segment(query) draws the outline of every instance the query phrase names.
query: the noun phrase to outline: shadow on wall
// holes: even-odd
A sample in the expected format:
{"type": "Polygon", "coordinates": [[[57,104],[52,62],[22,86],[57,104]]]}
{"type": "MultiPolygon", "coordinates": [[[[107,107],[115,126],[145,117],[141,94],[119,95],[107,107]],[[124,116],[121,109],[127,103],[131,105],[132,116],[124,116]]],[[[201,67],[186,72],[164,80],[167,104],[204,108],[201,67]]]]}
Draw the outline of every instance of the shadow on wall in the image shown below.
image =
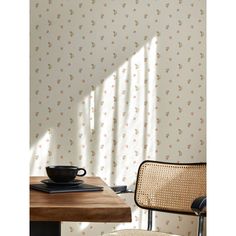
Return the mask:
{"type": "MultiPolygon", "coordinates": [[[[165,16],[161,16],[160,10],[149,6],[143,1],[136,4],[131,2],[123,3],[119,1],[111,1],[108,5],[102,1],[98,1],[93,5],[88,1],[78,4],[78,1],[70,1],[68,5],[67,3],[62,4],[54,2],[53,6],[47,3],[31,4],[31,119],[31,143],[32,153],[35,152],[36,146],[45,135],[48,136],[48,158],[50,159],[50,150],[57,146],[62,135],[67,135],[61,133],[60,130],[63,126],[69,126],[68,132],[75,129],[78,130],[79,126],[76,120],[78,116],[78,104],[83,103],[85,99],[115,71],[125,62],[129,62],[130,58],[137,52],[155,36],[159,37],[160,33],[157,25],[164,25],[160,22],[165,20],[165,16]],[[43,11],[45,15],[38,14],[43,11]]],[[[68,135],[68,144],[77,142],[77,133],[73,131],[73,135],[68,135]]],[[[31,172],[34,167],[34,160],[31,160],[31,172]]],[[[75,149],[73,153],[78,153],[76,145],[72,145],[75,149]]],[[[121,77],[118,80],[126,80],[131,78],[121,77]]],[[[48,160],[40,160],[44,162],[48,160]]]]}

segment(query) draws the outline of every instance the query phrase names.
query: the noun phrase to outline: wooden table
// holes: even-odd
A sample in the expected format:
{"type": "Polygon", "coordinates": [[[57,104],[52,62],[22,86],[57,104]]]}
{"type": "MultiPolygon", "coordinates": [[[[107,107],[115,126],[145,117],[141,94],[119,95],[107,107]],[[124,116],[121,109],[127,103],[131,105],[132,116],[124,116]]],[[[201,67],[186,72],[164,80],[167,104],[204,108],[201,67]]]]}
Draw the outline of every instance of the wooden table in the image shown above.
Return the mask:
{"type": "MultiPolygon", "coordinates": [[[[104,190],[100,192],[84,192],[58,193],[50,194],[34,190],[30,190],[30,219],[31,223],[30,228],[30,236],[60,236],[60,229],[61,221],[99,222],[131,222],[131,209],[114,191],[110,189],[102,179],[98,177],[82,177],[85,183],[94,185],[103,186],[104,190]]],[[[39,183],[45,176],[43,177],[30,177],[30,183],[39,183]]]]}

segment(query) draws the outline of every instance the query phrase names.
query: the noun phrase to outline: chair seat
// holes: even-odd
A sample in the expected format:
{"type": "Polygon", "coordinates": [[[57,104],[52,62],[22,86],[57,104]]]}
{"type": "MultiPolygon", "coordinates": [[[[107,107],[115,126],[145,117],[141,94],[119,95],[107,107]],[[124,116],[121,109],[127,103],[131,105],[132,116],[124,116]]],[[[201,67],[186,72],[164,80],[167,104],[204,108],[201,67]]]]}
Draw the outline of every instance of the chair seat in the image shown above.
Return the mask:
{"type": "Polygon", "coordinates": [[[112,232],[112,233],[105,234],[102,236],[180,236],[182,235],[171,234],[158,232],[156,231],[139,230],[133,229],[127,229],[125,230],[121,230],[112,232]]]}

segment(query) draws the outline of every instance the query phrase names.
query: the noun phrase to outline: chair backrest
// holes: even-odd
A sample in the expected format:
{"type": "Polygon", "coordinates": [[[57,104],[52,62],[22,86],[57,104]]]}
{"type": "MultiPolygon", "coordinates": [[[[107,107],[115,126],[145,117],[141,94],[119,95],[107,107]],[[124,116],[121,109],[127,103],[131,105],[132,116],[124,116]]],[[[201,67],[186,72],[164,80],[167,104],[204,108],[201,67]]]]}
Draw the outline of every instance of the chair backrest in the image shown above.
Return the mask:
{"type": "Polygon", "coordinates": [[[138,172],[136,184],[135,195],[135,201],[138,206],[145,209],[150,209],[169,212],[175,213],[192,214],[191,205],[194,199],[201,196],[206,196],[206,163],[191,163],[186,164],[170,163],[166,163],[154,161],[144,161],[140,166],[138,172]]]}

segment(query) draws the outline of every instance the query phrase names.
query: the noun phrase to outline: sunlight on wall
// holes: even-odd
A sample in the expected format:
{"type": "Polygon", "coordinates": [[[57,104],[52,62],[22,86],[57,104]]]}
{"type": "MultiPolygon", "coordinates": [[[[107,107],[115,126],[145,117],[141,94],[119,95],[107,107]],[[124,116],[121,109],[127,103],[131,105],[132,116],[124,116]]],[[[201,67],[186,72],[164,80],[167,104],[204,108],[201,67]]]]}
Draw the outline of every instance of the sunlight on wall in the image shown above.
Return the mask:
{"type": "Polygon", "coordinates": [[[84,223],[81,223],[80,228],[80,230],[84,230],[88,227],[90,223],[86,222],[82,222],[84,223]]]}
{"type": "Polygon", "coordinates": [[[50,157],[50,153],[51,137],[52,136],[50,130],[51,129],[49,129],[38,142],[33,145],[30,150],[31,155],[30,166],[30,175],[33,176],[37,176],[46,175],[45,168],[48,164],[49,163],[48,158],[50,157]]]}
{"type": "Polygon", "coordinates": [[[90,126],[91,132],[94,132],[95,124],[95,118],[94,116],[95,112],[94,108],[95,110],[95,99],[94,90],[92,90],[90,94],[90,126]]]}
{"type": "Polygon", "coordinates": [[[151,107],[155,107],[156,100],[150,98],[155,96],[157,87],[156,70],[157,61],[156,56],[158,48],[158,37],[154,36],[151,40],[148,41],[141,47],[129,58],[99,84],[96,88],[92,87],[92,90],[89,95],[84,97],[78,104],[78,137],[80,158],[82,165],[86,167],[89,174],[102,176],[105,181],[109,184],[113,184],[117,181],[122,182],[129,186],[134,185],[135,172],[139,163],[146,158],[154,157],[156,149],[151,145],[144,150],[150,154],[146,155],[143,150],[147,142],[145,132],[152,133],[148,138],[151,139],[156,137],[157,124],[150,120],[156,120],[156,112],[150,113],[151,107]],[[134,162],[132,159],[125,159],[126,155],[130,155],[130,150],[134,150],[132,154],[140,160],[134,162]],[[127,132],[128,124],[135,130],[135,138],[127,132]],[[123,164],[129,162],[128,166],[134,166],[133,171],[123,168],[123,164]],[[124,154],[117,159],[119,153],[124,154]],[[128,178],[131,174],[134,178],[128,178]],[[107,175],[103,176],[104,171],[107,175]],[[129,79],[132,75],[133,79],[129,79]]]}

